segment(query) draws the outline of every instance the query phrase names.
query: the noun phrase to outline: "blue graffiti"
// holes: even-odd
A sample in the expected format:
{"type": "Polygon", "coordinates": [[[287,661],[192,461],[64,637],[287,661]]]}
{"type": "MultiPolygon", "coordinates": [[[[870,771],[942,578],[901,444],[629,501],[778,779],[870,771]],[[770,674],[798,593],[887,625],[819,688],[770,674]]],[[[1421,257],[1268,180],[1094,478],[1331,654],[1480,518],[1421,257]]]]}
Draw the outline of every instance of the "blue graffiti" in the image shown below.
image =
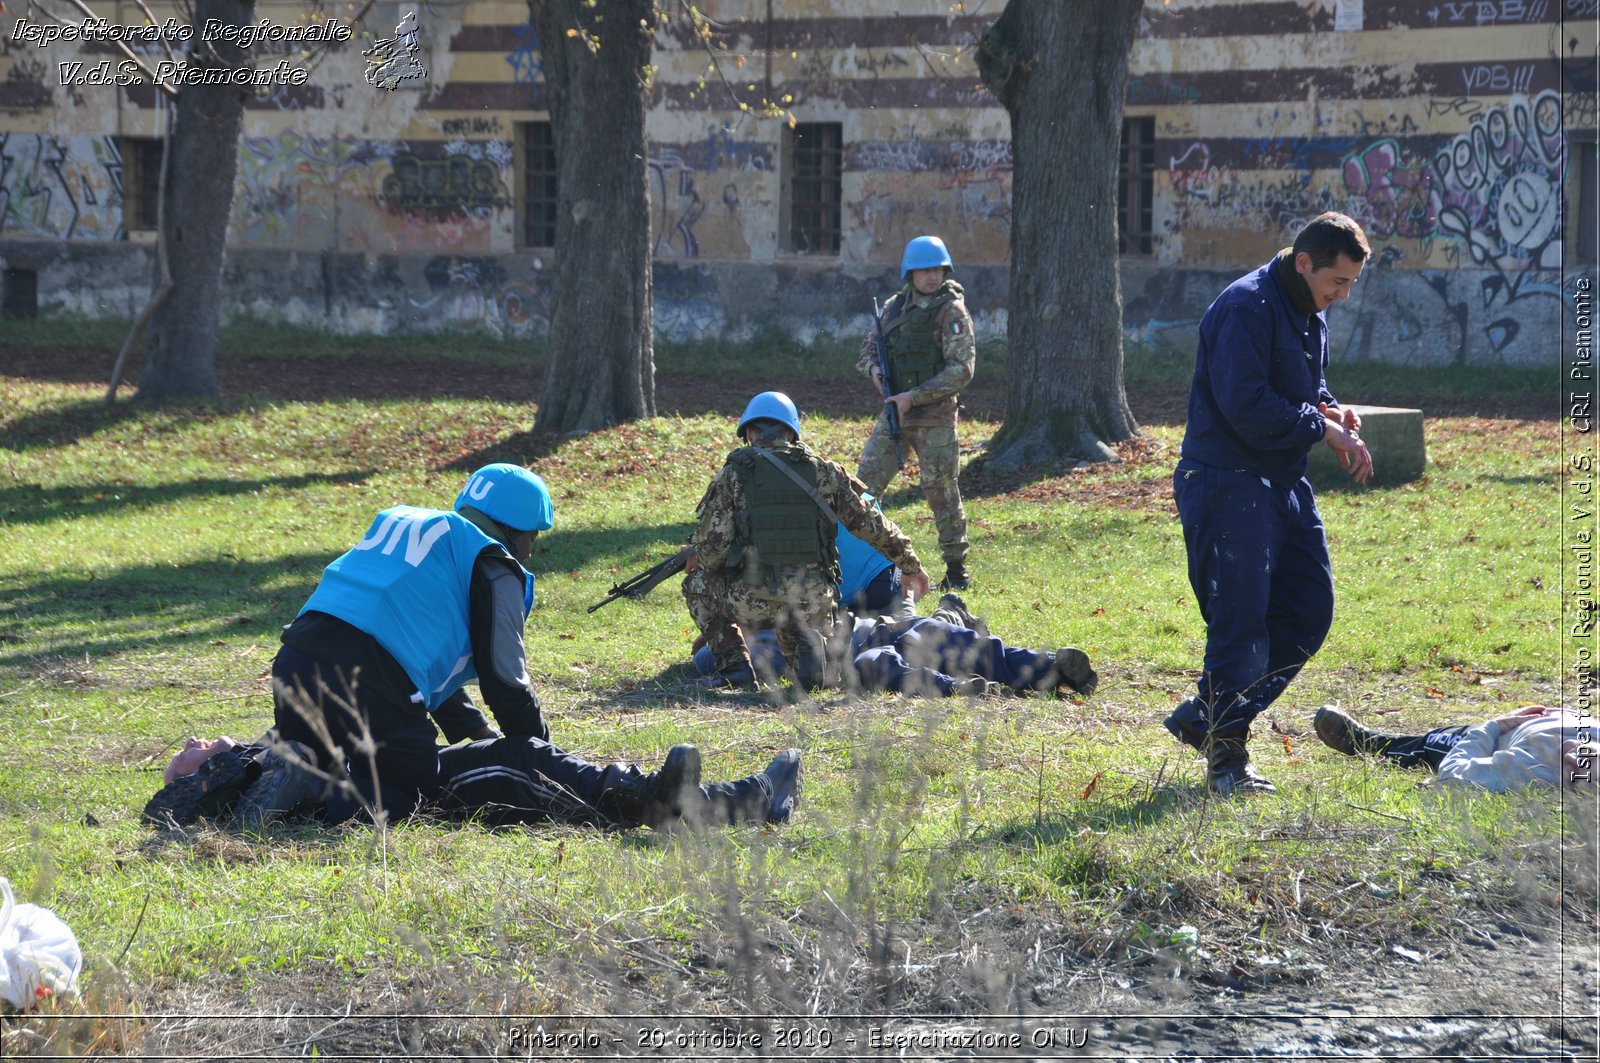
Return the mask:
{"type": "Polygon", "coordinates": [[[540,43],[537,30],[530,21],[521,24],[513,28],[517,46],[504,57],[511,67],[514,82],[525,84],[535,84],[542,75],[542,66],[539,54],[540,43]]]}

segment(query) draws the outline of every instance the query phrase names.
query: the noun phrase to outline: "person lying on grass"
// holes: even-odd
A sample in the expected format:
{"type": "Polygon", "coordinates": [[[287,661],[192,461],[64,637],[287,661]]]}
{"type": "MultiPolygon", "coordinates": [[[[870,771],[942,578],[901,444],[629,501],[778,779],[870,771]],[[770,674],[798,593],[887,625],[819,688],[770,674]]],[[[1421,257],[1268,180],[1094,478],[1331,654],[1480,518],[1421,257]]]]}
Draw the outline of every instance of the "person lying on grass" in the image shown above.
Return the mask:
{"type": "MultiPolygon", "coordinates": [[[[848,651],[853,667],[854,684],[866,690],[890,690],[914,696],[941,697],[988,694],[1002,690],[1072,692],[1088,696],[1098,687],[1098,677],[1084,652],[1068,646],[1053,652],[1010,646],[990,635],[982,619],[973,615],[958,595],[947,592],[932,615],[857,617],[845,610],[837,630],[851,637],[848,651]]],[[[781,675],[788,666],[771,631],[744,632],[756,674],[781,675]]],[[[824,684],[825,670],[809,650],[809,644],[801,643],[795,673],[802,685],[813,688],[824,684]]],[[[701,642],[694,649],[695,668],[704,676],[715,669],[714,659],[701,642]]]]}
{"type": "Polygon", "coordinates": [[[1433,770],[1441,784],[1471,785],[1495,792],[1514,792],[1531,786],[1562,787],[1592,786],[1597,750],[1597,727],[1593,716],[1535,704],[1478,724],[1438,727],[1422,735],[1392,734],[1369,728],[1336,707],[1326,706],[1316,712],[1313,723],[1320,741],[1337,751],[1351,756],[1368,755],[1397,766],[1433,770]]]}
{"type": "MultiPolygon", "coordinates": [[[[617,830],[646,825],[660,830],[725,823],[788,821],[799,798],[801,785],[800,751],[792,748],[779,753],[764,771],[733,782],[701,783],[701,753],[692,745],[673,746],[659,769],[649,773],[630,763],[595,764],[533,736],[499,736],[438,749],[438,785],[426,795],[425,807],[449,817],[479,819],[496,824],[552,822],[589,824],[617,830]]],[[[241,825],[254,829],[262,824],[258,806],[267,791],[277,814],[306,815],[331,823],[347,818],[344,809],[357,810],[347,772],[319,771],[315,755],[304,744],[280,741],[270,732],[257,742],[246,744],[225,736],[212,740],[190,737],[168,766],[163,787],[146,805],[142,819],[156,826],[177,826],[232,817],[241,825]]]]}

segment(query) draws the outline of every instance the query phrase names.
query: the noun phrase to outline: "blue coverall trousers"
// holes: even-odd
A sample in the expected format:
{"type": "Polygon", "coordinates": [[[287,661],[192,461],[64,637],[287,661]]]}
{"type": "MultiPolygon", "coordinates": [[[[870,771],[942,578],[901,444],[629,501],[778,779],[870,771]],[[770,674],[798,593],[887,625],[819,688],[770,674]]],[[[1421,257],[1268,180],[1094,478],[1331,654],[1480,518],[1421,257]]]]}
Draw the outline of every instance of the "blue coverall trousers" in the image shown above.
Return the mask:
{"type": "Polygon", "coordinates": [[[1273,703],[1326,639],[1333,619],[1334,591],[1324,528],[1310,485],[1303,477],[1291,485],[1275,485],[1247,471],[1219,468],[1183,458],[1174,473],[1174,492],[1186,546],[1189,579],[1207,627],[1204,667],[1196,696],[1179,705],[1173,716],[1186,731],[1219,739],[1242,738],[1255,717],[1273,703]]]}

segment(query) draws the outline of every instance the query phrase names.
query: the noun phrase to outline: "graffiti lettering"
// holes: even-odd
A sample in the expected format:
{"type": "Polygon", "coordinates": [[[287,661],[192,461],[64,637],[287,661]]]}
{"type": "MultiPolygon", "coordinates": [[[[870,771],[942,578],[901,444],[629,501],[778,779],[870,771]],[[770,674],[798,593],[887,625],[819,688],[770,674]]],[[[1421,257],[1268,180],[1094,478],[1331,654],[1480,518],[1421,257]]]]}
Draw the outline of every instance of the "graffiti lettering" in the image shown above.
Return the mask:
{"type": "Polygon", "coordinates": [[[543,74],[539,50],[539,40],[537,29],[529,22],[524,22],[514,28],[516,47],[504,57],[512,69],[512,77],[515,82],[523,84],[535,84],[543,74]]]}
{"type": "Polygon", "coordinates": [[[441,122],[441,133],[452,136],[481,136],[499,134],[501,130],[501,122],[499,116],[478,116],[470,118],[450,119],[441,122]]]}
{"type": "Polygon", "coordinates": [[[1555,92],[1544,92],[1530,105],[1524,100],[1493,109],[1473,121],[1470,129],[1435,154],[1433,162],[1435,170],[1442,179],[1465,192],[1490,185],[1502,171],[1524,158],[1540,163],[1560,175],[1564,158],[1564,141],[1561,128],[1561,99],[1555,92]]]}
{"type": "Polygon", "coordinates": [[[409,298],[408,303],[416,310],[415,323],[436,328],[442,325],[484,330],[502,338],[523,338],[548,329],[548,315],[534,292],[528,287],[508,280],[504,270],[495,258],[440,255],[430,259],[423,271],[431,293],[428,299],[409,298]]]}
{"type": "Polygon", "coordinates": [[[1512,93],[1525,94],[1531,86],[1535,68],[1531,63],[1509,66],[1505,64],[1481,64],[1461,68],[1466,93],[1483,92],[1494,94],[1512,93]]]}
{"type": "Polygon", "coordinates": [[[655,236],[652,254],[659,256],[675,254],[681,257],[699,257],[699,246],[693,228],[704,214],[706,207],[695,187],[693,171],[676,152],[666,152],[662,158],[649,160],[648,165],[652,183],[652,200],[659,208],[660,221],[655,236]]]}
{"type": "Polygon", "coordinates": [[[237,233],[249,243],[264,244],[284,239],[305,246],[333,247],[339,240],[334,223],[338,213],[338,197],[346,181],[366,183],[370,164],[391,146],[332,138],[325,140],[303,137],[291,130],[274,137],[242,137],[232,223],[237,233]]]}
{"type": "Polygon", "coordinates": [[[1347,158],[1344,165],[1345,187],[1364,195],[1370,209],[1365,213],[1369,229],[1379,237],[1399,236],[1423,239],[1435,230],[1441,202],[1434,188],[1434,175],[1426,165],[1416,168],[1408,167],[1402,160],[1399,144],[1395,139],[1383,139],[1347,158]]]}
{"type": "Polygon", "coordinates": [[[1520,23],[1534,23],[1543,21],[1548,12],[1548,0],[1468,0],[1468,2],[1443,2],[1428,12],[1433,23],[1486,25],[1520,23]]]}
{"type": "Polygon", "coordinates": [[[491,161],[458,155],[444,159],[423,159],[411,154],[396,155],[392,161],[392,173],[383,179],[380,200],[392,210],[435,216],[467,211],[483,211],[512,205],[500,178],[501,168],[491,161]]]}
{"type": "Polygon", "coordinates": [[[1461,96],[1449,100],[1429,99],[1427,113],[1429,117],[1446,114],[1456,114],[1463,117],[1470,117],[1481,112],[1484,106],[1482,101],[1466,96],[1461,96]]]}
{"type": "Polygon", "coordinates": [[[60,137],[36,134],[0,133],[0,231],[22,235],[61,238],[122,239],[122,159],[116,137],[60,137]]]}

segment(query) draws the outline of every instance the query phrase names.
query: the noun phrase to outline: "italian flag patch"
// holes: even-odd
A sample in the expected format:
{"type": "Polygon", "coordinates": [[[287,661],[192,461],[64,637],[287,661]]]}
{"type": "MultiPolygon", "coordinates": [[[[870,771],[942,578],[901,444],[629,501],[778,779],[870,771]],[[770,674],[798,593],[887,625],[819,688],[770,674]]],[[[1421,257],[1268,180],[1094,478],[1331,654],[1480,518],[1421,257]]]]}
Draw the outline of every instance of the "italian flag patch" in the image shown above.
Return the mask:
{"type": "Polygon", "coordinates": [[[963,331],[963,323],[958,320],[951,323],[950,328],[951,335],[960,335],[963,331]]]}

